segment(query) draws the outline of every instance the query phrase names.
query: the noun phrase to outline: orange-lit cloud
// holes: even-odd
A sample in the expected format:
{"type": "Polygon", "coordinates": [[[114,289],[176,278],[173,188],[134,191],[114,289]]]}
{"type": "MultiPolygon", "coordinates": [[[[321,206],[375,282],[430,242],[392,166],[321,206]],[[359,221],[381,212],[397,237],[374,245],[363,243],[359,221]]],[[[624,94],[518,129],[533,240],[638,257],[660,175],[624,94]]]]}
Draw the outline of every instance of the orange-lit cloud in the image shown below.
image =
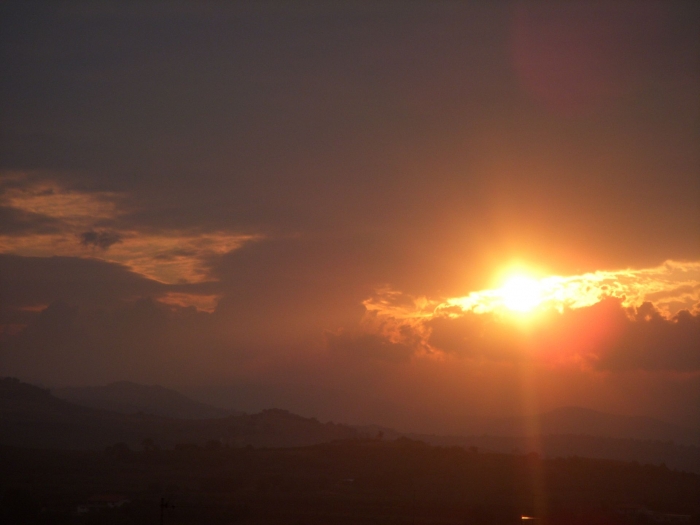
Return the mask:
{"type": "MultiPolygon", "coordinates": [[[[700,262],[695,261],[689,262],[667,261],[658,267],[643,269],[629,269],[614,271],[599,271],[573,276],[549,276],[538,278],[528,278],[536,287],[538,296],[535,310],[554,309],[560,311],[592,306],[607,297],[619,298],[625,307],[638,306],[648,301],[669,317],[684,309],[694,309],[700,302],[700,262]]],[[[470,311],[479,314],[490,313],[507,314],[510,309],[508,304],[511,291],[507,283],[499,288],[475,291],[466,296],[436,300],[424,298],[412,299],[396,291],[386,288],[380,289],[375,296],[363,302],[367,311],[407,320],[425,318],[441,313],[448,315],[470,311]]]]}
{"type": "Polygon", "coordinates": [[[76,235],[69,232],[54,234],[18,236],[0,236],[0,253],[27,256],[43,257],[56,256],[89,257],[122,264],[139,274],[162,283],[168,284],[205,282],[212,279],[208,270],[208,260],[212,257],[227,253],[238,248],[256,237],[249,235],[239,235],[222,232],[202,233],[175,231],[148,233],[133,230],[119,231],[120,242],[114,244],[107,250],[92,246],[85,246],[76,235]]]}
{"type": "MultiPolygon", "coordinates": [[[[66,189],[52,181],[40,181],[6,189],[0,196],[1,205],[38,215],[59,219],[70,225],[81,226],[101,220],[115,218],[118,214],[118,200],[124,196],[113,192],[86,192],[66,189]]],[[[18,182],[23,180],[21,173],[13,175],[6,175],[1,178],[7,180],[11,178],[18,182]]]]}
{"type": "Polygon", "coordinates": [[[472,292],[468,296],[438,300],[411,297],[384,287],[364,302],[366,312],[358,332],[336,332],[327,336],[330,348],[368,354],[381,359],[416,356],[453,354],[475,359],[506,360],[536,360],[551,365],[573,365],[586,368],[695,370],[700,368],[700,310],[700,263],[668,261],[655,268],[602,271],[567,277],[557,276],[527,279],[528,288],[523,293],[536,295],[536,304],[528,304],[525,310],[511,303],[513,290],[512,280],[500,288],[472,292]]]}
{"type": "MultiPolygon", "coordinates": [[[[0,233],[0,253],[24,256],[41,257],[61,256],[97,259],[121,264],[138,274],[164,284],[200,283],[215,280],[209,270],[211,259],[237,249],[259,236],[225,231],[217,231],[146,229],[125,225],[124,217],[129,216],[125,195],[113,192],[92,192],[65,188],[50,180],[33,181],[21,174],[7,174],[0,181],[5,183],[5,188],[0,195],[0,206],[24,218],[24,222],[19,230],[0,233]],[[45,224],[48,220],[52,226],[38,231],[30,228],[32,222],[45,224]]],[[[210,312],[217,299],[213,295],[197,296],[190,294],[178,294],[164,299],[168,304],[192,305],[210,312]]]]}
{"type": "Polygon", "coordinates": [[[194,306],[197,310],[210,313],[214,311],[218,303],[221,298],[221,294],[210,294],[206,295],[198,294],[174,292],[169,292],[164,296],[159,298],[159,302],[170,305],[181,307],[187,307],[194,306]]]}

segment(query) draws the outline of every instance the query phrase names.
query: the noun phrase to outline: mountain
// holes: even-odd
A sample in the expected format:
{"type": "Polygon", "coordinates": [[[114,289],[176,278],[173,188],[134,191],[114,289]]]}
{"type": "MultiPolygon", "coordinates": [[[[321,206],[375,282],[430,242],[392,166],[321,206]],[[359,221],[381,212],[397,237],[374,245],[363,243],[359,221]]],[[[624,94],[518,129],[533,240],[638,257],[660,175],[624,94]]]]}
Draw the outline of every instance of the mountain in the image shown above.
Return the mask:
{"type": "Polygon", "coordinates": [[[582,435],[613,438],[670,441],[692,445],[700,445],[700,432],[647,417],[615,415],[578,407],[563,407],[532,417],[516,417],[493,420],[485,424],[478,433],[496,436],[568,435],[582,435]]]}
{"type": "Polygon", "coordinates": [[[52,390],[52,394],[59,398],[81,406],[103,409],[126,414],[134,414],[139,413],[184,419],[204,419],[219,418],[240,414],[193,400],[178,392],[159,386],[148,386],[126,381],[120,381],[105,386],[60,388],[52,390]]]}
{"type": "Polygon", "coordinates": [[[0,379],[0,444],[26,448],[99,450],[122,442],[132,448],[141,448],[144,443],[162,448],[229,445],[237,448],[248,445],[272,448],[304,446],[342,440],[367,440],[375,442],[409,438],[440,446],[476,447],[480,450],[510,453],[536,452],[545,457],[565,457],[576,456],[664,464],[673,469],[700,472],[700,447],[675,443],[668,440],[635,439],[622,437],[625,433],[650,429],[661,433],[669,431],[667,425],[643,418],[623,418],[581,409],[564,409],[541,415],[541,428],[548,432],[539,436],[528,436],[522,432],[524,420],[515,419],[493,421],[494,429],[521,434],[503,435],[450,436],[402,434],[387,428],[369,426],[356,428],[341,424],[325,423],[277,409],[268,409],[256,414],[207,419],[179,419],[142,413],[130,414],[82,406],[58,398],[49,391],[11,379],[0,379]],[[593,432],[618,432],[616,437],[593,435],[593,432]],[[580,423],[576,418],[576,413],[581,415],[580,423]]]}
{"type": "Polygon", "coordinates": [[[122,442],[131,447],[140,447],[146,438],[162,447],[172,448],[177,444],[205,444],[211,441],[238,446],[284,447],[309,445],[357,437],[357,431],[348,426],[331,423],[321,423],[315,419],[298,416],[283,410],[272,409],[250,415],[234,415],[223,418],[205,419],[178,419],[146,414],[128,414],[76,405],[56,397],[46,390],[8,378],[0,379],[0,444],[36,448],[81,449],[100,449],[122,442]]]}
{"type": "Polygon", "coordinates": [[[675,470],[700,473],[700,447],[689,445],[682,445],[667,441],[617,438],[586,435],[565,434],[534,436],[443,436],[419,434],[407,434],[408,438],[421,441],[435,446],[473,448],[485,452],[513,454],[524,454],[535,453],[544,458],[561,458],[580,457],[621,461],[635,461],[642,464],[663,465],[675,470]]]}

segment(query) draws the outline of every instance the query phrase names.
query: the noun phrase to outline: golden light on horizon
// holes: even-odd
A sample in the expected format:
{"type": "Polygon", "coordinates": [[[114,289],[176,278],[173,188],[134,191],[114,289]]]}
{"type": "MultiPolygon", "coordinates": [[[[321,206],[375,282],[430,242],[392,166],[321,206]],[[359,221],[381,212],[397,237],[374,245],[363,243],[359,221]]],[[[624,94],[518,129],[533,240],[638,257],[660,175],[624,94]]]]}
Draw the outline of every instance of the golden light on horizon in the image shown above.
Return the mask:
{"type": "Polygon", "coordinates": [[[363,301],[366,312],[361,325],[361,333],[378,335],[390,343],[413,349],[414,355],[438,359],[464,351],[467,355],[477,358],[485,356],[503,360],[506,356],[531,357],[548,366],[590,367],[600,354],[600,349],[621,335],[628,323],[638,321],[637,312],[640,307],[651,308],[667,328],[700,313],[700,261],[668,261],[658,266],[638,269],[602,270],[576,275],[545,275],[528,267],[511,268],[500,273],[500,281],[492,288],[476,290],[464,296],[441,298],[409,295],[387,286],[377,289],[372,296],[363,301]],[[606,303],[597,308],[576,314],[576,310],[587,309],[599,303],[606,303]],[[677,317],[683,310],[685,317],[677,317]]]}
{"type": "MultiPolygon", "coordinates": [[[[416,317],[439,315],[456,316],[468,311],[478,314],[493,313],[519,317],[550,309],[561,313],[565,310],[589,307],[608,297],[618,298],[624,307],[636,307],[647,301],[651,301],[665,317],[670,318],[683,308],[693,312],[697,309],[700,286],[700,261],[669,261],[657,267],[639,269],[603,270],[577,275],[542,275],[527,268],[518,267],[501,274],[501,286],[471,292],[467,295],[437,300],[424,299],[424,303],[415,313],[416,317]]],[[[405,317],[389,305],[382,305],[374,299],[364,303],[368,309],[382,311],[392,310],[392,316],[405,317]]]]}

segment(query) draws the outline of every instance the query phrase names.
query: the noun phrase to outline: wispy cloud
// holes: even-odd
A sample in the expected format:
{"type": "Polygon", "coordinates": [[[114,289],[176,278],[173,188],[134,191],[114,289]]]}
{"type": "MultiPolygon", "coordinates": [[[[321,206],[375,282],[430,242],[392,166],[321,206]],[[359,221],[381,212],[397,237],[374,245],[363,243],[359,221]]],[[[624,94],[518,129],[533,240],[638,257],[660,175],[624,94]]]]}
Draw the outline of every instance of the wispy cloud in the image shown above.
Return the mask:
{"type": "Polygon", "coordinates": [[[257,239],[257,236],[251,235],[234,234],[225,232],[209,232],[205,233],[182,231],[174,231],[149,233],[134,231],[123,232],[123,242],[111,248],[108,255],[110,261],[122,263],[142,275],[166,284],[185,283],[198,283],[214,280],[209,271],[209,263],[212,258],[228,253],[241,247],[244,243],[257,239]]]}
{"type": "Polygon", "coordinates": [[[200,311],[212,313],[214,311],[218,303],[221,298],[221,294],[196,294],[180,292],[170,292],[159,298],[159,302],[169,305],[181,307],[193,307],[200,311]]]}
{"type": "MultiPolygon", "coordinates": [[[[21,216],[25,222],[0,234],[0,253],[24,256],[42,257],[61,256],[98,259],[121,264],[140,275],[165,284],[200,283],[215,280],[210,271],[212,259],[237,249],[247,242],[257,239],[259,235],[217,230],[205,231],[198,229],[160,229],[135,226],[129,218],[128,196],[120,193],[66,188],[53,181],[44,179],[39,180],[20,174],[5,174],[0,183],[0,206],[9,211],[8,218],[21,216]],[[32,228],[28,217],[43,224],[51,220],[51,230],[32,228]]],[[[172,297],[166,301],[180,306],[191,304],[211,311],[212,296],[195,298],[191,293],[189,303],[184,296],[172,297]]]]}
{"type": "MultiPolygon", "coordinates": [[[[0,196],[0,204],[23,211],[55,219],[59,219],[70,225],[78,226],[103,220],[116,218],[118,214],[118,200],[124,196],[114,192],[89,192],[66,189],[52,181],[38,181],[6,189],[0,196]]],[[[16,175],[14,179],[19,180],[16,175]]]]}

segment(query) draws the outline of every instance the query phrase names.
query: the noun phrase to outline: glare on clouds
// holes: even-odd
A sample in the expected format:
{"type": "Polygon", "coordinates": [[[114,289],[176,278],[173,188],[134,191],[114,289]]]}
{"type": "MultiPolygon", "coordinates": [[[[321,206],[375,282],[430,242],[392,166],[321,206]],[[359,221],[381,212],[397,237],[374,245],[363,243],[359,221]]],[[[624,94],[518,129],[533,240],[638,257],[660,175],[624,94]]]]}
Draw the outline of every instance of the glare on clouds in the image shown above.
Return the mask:
{"type": "Polygon", "coordinates": [[[414,356],[438,356],[455,352],[464,356],[492,359],[535,359],[558,365],[592,367],[620,366],[649,368],[696,369],[700,364],[697,360],[697,341],[700,334],[700,261],[667,261],[661,265],[651,268],[600,271],[570,276],[546,276],[531,282],[538,287],[537,304],[527,311],[511,308],[508,283],[500,288],[475,291],[463,297],[442,299],[416,298],[387,287],[381,288],[364,303],[366,311],[359,331],[354,335],[344,331],[328,334],[330,346],[351,348],[351,341],[363,341],[370,334],[383,339],[385,345],[410,347],[414,356]]]}

